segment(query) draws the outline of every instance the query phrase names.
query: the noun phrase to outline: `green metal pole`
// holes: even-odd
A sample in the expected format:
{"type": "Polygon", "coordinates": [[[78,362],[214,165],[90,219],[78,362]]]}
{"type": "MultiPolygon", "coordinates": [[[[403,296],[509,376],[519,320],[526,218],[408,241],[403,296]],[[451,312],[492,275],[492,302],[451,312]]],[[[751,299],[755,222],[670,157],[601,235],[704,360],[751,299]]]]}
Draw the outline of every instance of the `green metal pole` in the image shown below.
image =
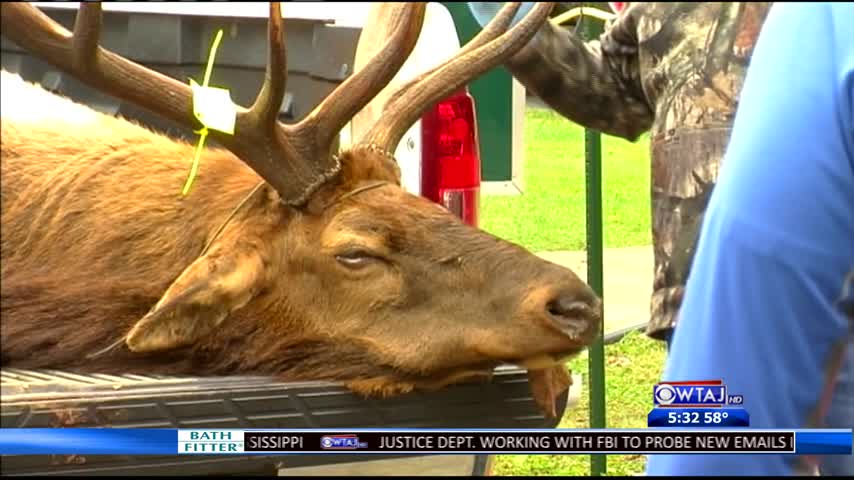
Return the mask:
{"type": "MultiPolygon", "coordinates": [[[[587,255],[587,280],[591,287],[604,299],[603,277],[603,229],[601,135],[597,131],[585,129],[586,215],[587,255]]],[[[590,346],[588,364],[589,382],[590,424],[591,428],[600,429],[606,428],[605,377],[604,346],[604,310],[603,312],[603,325],[599,333],[599,338],[590,346]]],[[[606,474],[608,458],[604,455],[591,455],[591,476],[602,476],[606,474]]],[[[593,38],[602,28],[590,17],[583,17],[584,36],[588,39],[593,38]]]]}
{"type": "MultiPolygon", "coordinates": [[[[588,283],[604,299],[603,278],[603,234],[602,211],[601,136],[596,131],[585,130],[586,189],[587,199],[587,258],[588,264],[587,275],[588,283]]],[[[598,339],[589,348],[589,378],[590,428],[602,429],[606,427],[605,378],[604,355],[604,325],[600,330],[598,339]]],[[[600,476],[606,473],[606,455],[591,455],[591,475],[600,476]]]]}

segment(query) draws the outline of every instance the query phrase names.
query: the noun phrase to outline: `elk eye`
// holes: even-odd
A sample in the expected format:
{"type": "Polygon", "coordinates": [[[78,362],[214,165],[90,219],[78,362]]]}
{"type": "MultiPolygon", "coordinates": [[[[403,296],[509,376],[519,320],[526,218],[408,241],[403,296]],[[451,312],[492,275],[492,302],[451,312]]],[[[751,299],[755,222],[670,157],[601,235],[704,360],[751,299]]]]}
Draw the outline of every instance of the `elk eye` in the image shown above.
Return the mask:
{"type": "Polygon", "coordinates": [[[343,265],[352,268],[361,268],[376,260],[378,258],[365,250],[357,249],[353,249],[342,252],[336,255],[336,260],[343,265]]]}

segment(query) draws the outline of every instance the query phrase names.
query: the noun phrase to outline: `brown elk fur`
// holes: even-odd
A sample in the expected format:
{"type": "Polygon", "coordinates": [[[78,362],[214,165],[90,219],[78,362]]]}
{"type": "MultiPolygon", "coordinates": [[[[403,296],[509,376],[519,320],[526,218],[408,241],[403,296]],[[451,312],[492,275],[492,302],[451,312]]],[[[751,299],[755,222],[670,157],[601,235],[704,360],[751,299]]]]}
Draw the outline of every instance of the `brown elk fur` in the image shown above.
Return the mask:
{"type": "Polygon", "coordinates": [[[4,75],[2,133],[2,279],[0,286],[2,365],[26,368],[58,368],[109,373],[272,374],[291,380],[336,380],[365,393],[395,393],[418,387],[438,387],[471,376],[483,375],[499,363],[545,356],[558,360],[583,348],[598,330],[597,298],[572,272],[542,260],[519,247],[468,226],[436,204],[400,189],[397,168],[381,155],[362,149],[341,154],[342,173],[314,196],[308,210],[295,210],[282,205],[273,189],[265,186],[237,213],[202,256],[214,233],[261,179],[228,151],[208,147],[189,195],[179,195],[192,158],[194,145],[177,141],[120,118],[103,115],[4,75]],[[560,328],[546,313],[548,300],[563,294],[591,306],[577,315],[577,328],[560,328]],[[376,254],[360,268],[343,267],[337,257],[355,247],[376,254]],[[344,194],[377,181],[388,183],[342,199],[344,194]],[[127,336],[128,341],[92,359],[88,356],[127,336]]]}

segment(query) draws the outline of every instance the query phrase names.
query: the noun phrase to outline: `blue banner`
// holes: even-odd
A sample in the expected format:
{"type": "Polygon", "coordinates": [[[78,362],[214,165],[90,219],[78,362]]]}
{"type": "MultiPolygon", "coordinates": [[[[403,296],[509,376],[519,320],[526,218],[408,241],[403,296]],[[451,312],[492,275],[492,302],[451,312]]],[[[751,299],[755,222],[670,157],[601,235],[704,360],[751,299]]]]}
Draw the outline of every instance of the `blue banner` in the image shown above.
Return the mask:
{"type": "Polygon", "coordinates": [[[637,454],[756,453],[777,454],[850,455],[852,451],[852,430],[817,430],[730,428],[697,428],[693,425],[681,428],[616,429],[470,429],[357,429],[335,430],[299,429],[179,429],[64,428],[24,429],[0,428],[0,455],[15,455],[114,455],[307,454],[334,453],[346,447],[349,453],[396,453],[419,454],[466,453],[491,454],[506,453],[529,454],[591,453],[602,454],[637,454]]]}
{"type": "Polygon", "coordinates": [[[749,427],[749,413],[742,408],[654,408],[648,415],[648,427],[704,428],[710,428],[749,427]]]}
{"type": "Polygon", "coordinates": [[[844,432],[821,430],[811,431],[805,430],[803,431],[796,431],[795,443],[797,454],[818,455],[837,454],[852,455],[852,431],[844,432]]]}
{"type": "Polygon", "coordinates": [[[1,428],[0,433],[0,454],[60,454],[71,455],[75,454],[158,455],[173,455],[178,453],[178,429],[130,429],[108,428],[1,428]]]}

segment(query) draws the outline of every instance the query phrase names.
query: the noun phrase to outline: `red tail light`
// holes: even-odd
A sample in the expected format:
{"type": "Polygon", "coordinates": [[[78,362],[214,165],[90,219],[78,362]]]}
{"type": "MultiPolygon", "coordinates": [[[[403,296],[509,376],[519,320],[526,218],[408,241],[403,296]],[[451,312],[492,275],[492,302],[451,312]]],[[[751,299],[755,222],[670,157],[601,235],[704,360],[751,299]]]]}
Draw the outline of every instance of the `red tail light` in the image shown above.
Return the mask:
{"type": "Polygon", "coordinates": [[[478,136],[474,100],[465,90],[447,98],[439,103],[422,117],[422,161],[421,194],[426,197],[444,206],[457,215],[470,225],[477,226],[478,222],[480,185],[481,177],[478,136]]]}

